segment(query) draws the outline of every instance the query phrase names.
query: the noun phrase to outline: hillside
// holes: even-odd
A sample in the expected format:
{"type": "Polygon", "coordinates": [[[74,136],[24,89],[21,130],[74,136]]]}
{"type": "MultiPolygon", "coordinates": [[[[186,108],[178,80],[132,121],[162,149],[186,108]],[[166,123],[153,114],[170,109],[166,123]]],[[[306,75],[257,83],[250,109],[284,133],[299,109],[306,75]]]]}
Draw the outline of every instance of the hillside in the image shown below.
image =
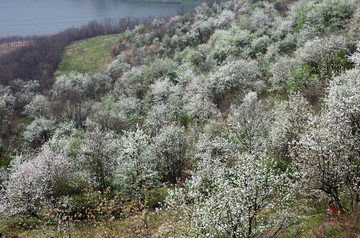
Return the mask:
{"type": "Polygon", "coordinates": [[[92,37],[73,42],[64,49],[54,77],[46,77],[49,86],[45,87],[35,77],[28,81],[18,79],[0,87],[0,157],[0,229],[3,234],[24,237],[298,237],[360,237],[360,41],[360,0],[319,0],[279,1],[229,0],[208,2],[187,13],[164,19],[154,19],[117,34],[92,37]]]}
{"type": "Polygon", "coordinates": [[[107,67],[111,62],[113,60],[112,49],[116,46],[118,41],[122,38],[122,34],[116,34],[114,35],[98,36],[98,37],[77,41],[67,46],[63,54],[62,59],[59,65],[57,70],[54,75],[58,76],[62,74],[67,74],[73,71],[90,74],[99,73],[105,71],[107,67]]]}

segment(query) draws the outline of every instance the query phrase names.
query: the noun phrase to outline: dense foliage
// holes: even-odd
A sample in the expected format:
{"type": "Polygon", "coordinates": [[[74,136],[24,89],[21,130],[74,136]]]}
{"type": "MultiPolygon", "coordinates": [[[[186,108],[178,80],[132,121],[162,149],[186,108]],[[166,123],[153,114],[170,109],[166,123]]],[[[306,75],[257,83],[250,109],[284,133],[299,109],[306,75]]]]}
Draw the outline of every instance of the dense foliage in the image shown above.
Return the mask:
{"type": "Polygon", "coordinates": [[[301,226],[304,217],[316,214],[325,219],[327,204],[349,217],[355,216],[353,234],[359,233],[360,177],[360,47],[359,38],[360,0],[300,0],[293,3],[285,11],[283,1],[228,0],[223,2],[210,2],[197,7],[194,12],[183,14],[167,19],[155,19],[148,25],[141,24],[123,33],[122,41],[113,49],[114,59],[106,71],[91,75],[74,72],[55,78],[50,90],[40,90],[44,75],[33,74],[31,81],[15,79],[7,86],[0,86],[0,136],[4,139],[1,146],[0,193],[1,218],[12,219],[31,216],[54,225],[59,214],[65,215],[73,220],[84,221],[88,218],[102,222],[109,213],[100,213],[102,208],[110,213],[108,222],[126,217],[123,213],[138,214],[146,229],[141,235],[150,236],[146,213],[159,206],[158,212],[165,219],[153,235],[168,237],[259,237],[302,236],[306,231],[301,226]],[[168,196],[159,204],[155,201],[154,191],[162,188],[168,189],[168,196]]]}

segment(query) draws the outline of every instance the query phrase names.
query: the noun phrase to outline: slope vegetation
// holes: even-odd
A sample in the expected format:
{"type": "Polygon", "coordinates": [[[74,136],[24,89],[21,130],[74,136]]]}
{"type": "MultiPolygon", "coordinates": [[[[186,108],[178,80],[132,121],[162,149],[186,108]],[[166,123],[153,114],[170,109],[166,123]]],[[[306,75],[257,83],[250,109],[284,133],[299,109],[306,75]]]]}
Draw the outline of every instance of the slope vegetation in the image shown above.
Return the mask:
{"type": "Polygon", "coordinates": [[[68,46],[66,48],[63,54],[62,59],[54,76],[58,76],[62,74],[67,74],[72,71],[89,74],[100,73],[106,70],[107,66],[111,63],[113,59],[112,50],[115,47],[122,37],[121,33],[120,34],[112,35],[100,36],[92,38],[74,42],[68,46]]]}
{"type": "Polygon", "coordinates": [[[120,34],[76,42],[65,52],[58,76],[49,90],[39,90],[37,79],[0,87],[0,130],[2,136],[0,182],[0,216],[5,220],[0,227],[9,232],[35,233],[63,237],[246,237],[357,237],[360,233],[360,44],[360,0],[319,0],[279,1],[229,0],[203,4],[194,11],[167,19],[154,19],[146,25],[141,24],[120,34]],[[17,109],[27,120],[12,130],[10,126],[17,109]]]}

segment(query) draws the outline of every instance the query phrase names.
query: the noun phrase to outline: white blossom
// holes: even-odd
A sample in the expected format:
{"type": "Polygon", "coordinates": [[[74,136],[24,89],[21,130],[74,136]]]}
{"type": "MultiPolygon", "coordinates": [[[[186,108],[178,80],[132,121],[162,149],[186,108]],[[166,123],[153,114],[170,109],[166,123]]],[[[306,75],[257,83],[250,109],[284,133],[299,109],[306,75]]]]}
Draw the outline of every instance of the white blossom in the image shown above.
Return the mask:
{"type": "Polygon", "coordinates": [[[276,230],[286,228],[289,217],[286,208],[291,200],[291,195],[288,194],[288,181],[285,174],[278,173],[269,165],[274,162],[261,155],[257,156],[244,154],[239,156],[238,159],[233,166],[228,166],[218,160],[210,160],[206,158],[197,163],[195,172],[193,172],[191,179],[187,180],[185,188],[181,188],[169,193],[169,197],[166,200],[167,205],[171,208],[173,213],[183,220],[189,219],[190,227],[189,226],[190,233],[212,237],[226,236],[233,237],[257,237],[265,234],[277,236],[276,230]]]}
{"type": "Polygon", "coordinates": [[[66,157],[54,153],[49,147],[45,146],[34,158],[29,158],[24,161],[14,165],[8,179],[5,183],[3,189],[0,194],[0,212],[8,216],[12,216],[18,214],[26,214],[34,216],[38,216],[39,211],[43,206],[48,205],[56,198],[74,189],[78,189],[82,187],[81,183],[74,183],[76,180],[76,172],[70,160],[66,157]]]}

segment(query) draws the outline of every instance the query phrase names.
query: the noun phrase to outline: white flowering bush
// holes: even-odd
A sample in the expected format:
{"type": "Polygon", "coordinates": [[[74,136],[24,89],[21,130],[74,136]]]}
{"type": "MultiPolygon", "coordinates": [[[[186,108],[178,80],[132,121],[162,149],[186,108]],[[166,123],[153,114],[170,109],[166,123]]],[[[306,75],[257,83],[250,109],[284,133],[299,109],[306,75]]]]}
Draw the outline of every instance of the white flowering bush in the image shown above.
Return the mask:
{"type": "Polygon", "coordinates": [[[103,130],[95,123],[88,121],[87,124],[87,130],[82,145],[81,145],[79,158],[77,158],[80,162],[82,167],[88,169],[92,181],[95,182],[99,190],[104,191],[107,187],[112,185],[112,181],[114,180],[114,175],[116,168],[117,163],[116,159],[120,152],[119,151],[121,148],[121,143],[120,138],[117,137],[116,134],[111,131],[107,131],[103,130]]]}
{"type": "Polygon", "coordinates": [[[214,32],[206,46],[209,56],[213,59],[219,64],[226,60],[227,56],[238,54],[240,50],[239,46],[244,46],[249,43],[249,31],[242,31],[239,27],[233,26],[229,30],[225,30],[219,29],[214,32]]]}
{"type": "Polygon", "coordinates": [[[170,80],[174,80],[176,77],[176,71],[178,66],[177,63],[172,60],[168,58],[164,59],[159,59],[154,62],[146,68],[143,74],[144,78],[144,82],[145,84],[149,84],[161,79],[169,78],[170,80]]]}
{"type": "Polygon", "coordinates": [[[301,64],[297,58],[293,58],[286,56],[282,57],[279,57],[277,61],[270,65],[269,70],[269,71],[272,75],[272,77],[268,80],[271,84],[273,89],[280,89],[286,86],[292,79],[293,75],[292,76],[293,73],[301,64]]]}
{"type": "Polygon", "coordinates": [[[204,122],[209,119],[218,116],[219,113],[217,109],[215,104],[210,100],[209,96],[210,94],[207,79],[201,77],[197,77],[186,87],[186,91],[184,97],[184,105],[183,107],[184,113],[188,118],[197,122],[204,122]]]}
{"type": "Polygon", "coordinates": [[[258,9],[260,10],[255,11],[252,17],[252,24],[254,29],[258,29],[271,26],[272,22],[272,21],[271,17],[262,9],[258,9]]]}
{"type": "Polygon", "coordinates": [[[70,159],[65,156],[54,153],[49,147],[45,146],[36,156],[27,158],[25,160],[17,162],[16,160],[12,162],[11,171],[7,179],[4,183],[0,195],[0,213],[7,215],[5,216],[24,215],[28,215],[40,218],[40,211],[44,206],[49,205],[61,196],[79,190],[83,186],[83,182],[78,183],[76,174],[76,170],[70,159]]]}
{"type": "Polygon", "coordinates": [[[128,71],[123,74],[115,83],[114,87],[114,91],[118,93],[119,94],[123,94],[131,96],[131,97],[142,98],[146,95],[147,86],[142,84],[143,80],[142,75],[145,69],[145,66],[140,66],[138,67],[133,67],[128,71]]]}
{"type": "MultiPolygon", "coordinates": [[[[77,159],[81,157],[81,148],[84,142],[85,134],[85,130],[76,127],[75,123],[70,121],[71,122],[66,122],[58,124],[55,129],[52,136],[46,144],[48,146],[56,153],[61,154],[68,157],[73,159],[75,165],[81,167],[81,160],[77,159]]],[[[90,180],[88,174],[84,174],[84,179],[86,176],[86,181],[90,180]]]]}
{"type": "Polygon", "coordinates": [[[131,196],[141,198],[146,194],[146,190],[156,183],[159,176],[156,167],[156,156],[154,156],[154,148],[152,144],[150,136],[145,133],[142,129],[138,128],[136,131],[130,131],[125,133],[121,140],[121,147],[119,155],[116,158],[116,170],[114,173],[115,178],[114,183],[118,186],[120,190],[131,196]]]}
{"type": "Polygon", "coordinates": [[[295,34],[287,34],[279,43],[279,49],[281,53],[289,53],[296,50],[297,46],[297,44],[299,36],[295,34]]]}
{"type": "MultiPolygon", "coordinates": [[[[155,84],[151,86],[150,91],[148,95],[148,99],[149,103],[154,104],[149,108],[147,116],[145,120],[145,124],[146,128],[150,134],[154,135],[158,133],[161,127],[168,125],[172,122],[177,121],[181,123],[186,123],[187,119],[186,113],[184,111],[184,97],[185,91],[183,87],[179,83],[175,84],[171,82],[168,78],[163,81],[157,81],[155,84]]],[[[181,79],[177,78],[176,81],[187,80],[182,77],[181,79]]]]}
{"type": "Polygon", "coordinates": [[[31,118],[42,117],[49,117],[50,115],[50,104],[48,100],[47,100],[45,96],[41,95],[38,94],[33,98],[31,102],[24,107],[24,114],[31,118]]]}
{"type": "Polygon", "coordinates": [[[275,158],[282,160],[281,162],[288,165],[291,160],[290,157],[291,144],[295,141],[298,141],[300,136],[306,129],[311,118],[313,113],[311,109],[308,101],[299,93],[291,92],[288,100],[280,101],[276,102],[270,113],[271,115],[268,141],[267,143],[269,153],[275,158]]]}
{"type": "Polygon", "coordinates": [[[122,54],[120,54],[109,64],[105,72],[106,73],[113,76],[116,75],[120,75],[130,70],[131,66],[130,64],[129,64],[125,61],[126,57],[126,55],[122,54]]]}
{"type": "Polygon", "coordinates": [[[331,30],[328,28],[342,28],[352,15],[359,5],[359,0],[327,0],[321,2],[318,7],[318,16],[321,26],[322,30],[324,31],[331,30]]]}
{"type": "MultiPolygon", "coordinates": [[[[177,56],[183,63],[182,67],[187,64],[193,66],[193,71],[202,72],[207,72],[212,70],[216,65],[216,61],[212,58],[208,56],[208,50],[209,52],[207,45],[201,44],[203,45],[198,45],[197,49],[189,48],[187,48],[179,54],[177,56]]],[[[183,76],[181,74],[183,70],[180,69],[178,73],[178,78],[183,76]]],[[[184,66],[187,68],[189,67],[184,66]]]]}
{"type": "Polygon", "coordinates": [[[72,72],[68,75],[63,75],[58,77],[55,82],[52,88],[54,94],[59,98],[64,99],[68,99],[68,97],[80,97],[85,93],[86,89],[86,84],[90,79],[88,75],[85,75],[80,73],[74,72],[72,72]]]}
{"type": "Polygon", "coordinates": [[[263,36],[257,38],[252,41],[251,46],[252,50],[254,54],[259,53],[266,53],[267,49],[267,47],[271,44],[271,40],[270,39],[267,35],[263,35],[263,36]]]}
{"type": "Polygon", "coordinates": [[[206,38],[207,38],[214,32],[215,26],[215,21],[214,17],[210,17],[202,15],[199,15],[197,19],[191,24],[190,29],[183,37],[184,41],[189,45],[196,45],[201,43],[206,42],[206,38]]]}
{"type": "Polygon", "coordinates": [[[39,143],[43,143],[47,141],[51,136],[53,132],[55,129],[55,120],[42,117],[38,117],[27,126],[23,134],[24,140],[30,143],[38,144],[39,143]]]}
{"type": "Polygon", "coordinates": [[[258,237],[266,234],[275,237],[279,235],[278,232],[286,227],[289,218],[289,214],[286,209],[291,201],[291,194],[289,193],[289,181],[286,174],[282,174],[272,168],[273,161],[262,155],[241,154],[231,167],[217,160],[204,158],[196,164],[196,170],[192,173],[192,177],[187,181],[184,188],[180,188],[169,192],[169,196],[166,200],[166,204],[171,210],[182,222],[187,221],[188,226],[188,235],[210,237],[258,237]]]}
{"type": "Polygon", "coordinates": [[[293,31],[293,22],[290,20],[292,19],[279,17],[275,20],[274,26],[272,29],[272,38],[277,39],[281,39],[285,37],[287,35],[292,33],[293,31]]]}
{"type": "Polygon", "coordinates": [[[30,103],[33,98],[36,94],[40,92],[40,85],[38,81],[34,80],[24,81],[20,79],[17,79],[10,82],[10,87],[14,96],[16,99],[16,106],[17,108],[21,108],[27,104],[30,103]]]}
{"type": "Polygon", "coordinates": [[[132,97],[127,97],[123,95],[116,97],[115,95],[111,95],[103,98],[101,102],[94,103],[93,109],[94,113],[88,117],[93,121],[101,125],[103,129],[108,129],[120,132],[127,130],[132,127],[132,125],[140,120],[141,116],[141,107],[140,100],[136,98],[132,97]]]}
{"type": "Polygon", "coordinates": [[[265,111],[261,101],[258,101],[257,94],[254,92],[250,92],[245,96],[242,104],[238,107],[232,106],[227,123],[228,123],[231,135],[234,141],[238,146],[241,151],[247,151],[250,153],[257,151],[263,151],[265,147],[265,138],[267,137],[268,129],[268,125],[265,111]]]}
{"type": "Polygon", "coordinates": [[[90,78],[86,81],[85,81],[84,85],[86,89],[85,93],[87,98],[96,99],[98,99],[105,94],[111,90],[112,86],[111,81],[113,80],[108,76],[104,74],[98,73],[90,76],[90,78]]]}
{"type": "Polygon", "coordinates": [[[360,28],[359,24],[360,18],[360,8],[357,8],[350,20],[348,25],[348,29],[347,36],[350,42],[354,45],[357,43],[360,36],[360,28]]]}
{"type": "Polygon", "coordinates": [[[0,134],[1,136],[8,132],[10,124],[10,118],[13,112],[15,105],[15,97],[12,95],[9,87],[4,87],[0,85],[0,134]]]}
{"type": "Polygon", "coordinates": [[[235,144],[233,143],[229,134],[229,131],[225,122],[213,119],[208,121],[201,131],[199,127],[192,127],[192,139],[194,140],[194,144],[189,151],[189,157],[191,158],[191,162],[196,163],[204,158],[207,158],[211,160],[218,160],[224,163],[229,163],[234,156],[237,150],[235,144]]]}
{"type": "Polygon", "coordinates": [[[173,94],[180,90],[180,88],[179,90],[180,85],[174,85],[169,78],[165,78],[164,80],[159,80],[150,86],[149,94],[148,92],[149,101],[155,103],[165,102],[168,101],[169,97],[173,94]]]}
{"type": "Polygon", "coordinates": [[[240,60],[228,59],[223,65],[219,66],[215,72],[209,76],[209,86],[212,92],[215,97],[219,97],[223,96],[226,92],[234,92],[236,91],[243,95],[249,91],[261,91],[264,86],[263,82],[261,80],[261,74],[259,71],[257,63],[253,61],[240,60]]]}
{"type": "Polygon", "coordinates": [[[300,67],[293,71],[288,84],[287,88],[291,90],[297,90],[308,91],[305,93],[311,97],[319,97],[318,93],[334,75],[337,75],[346,70],[352,68],[352,65],[347,56],[349,52],[346,37],[342,36],[331,35],[330,37],[322,38],[316,38],[307,42],[304,46],[300,48],[295,52],[296,56],[300,63],[300,67]]]}
{"type": "Polygon", "coordinates": [[[359,5],[359,2],[356,0],[344,1],[346,0],[334,0],[316,1],[304,0],[296,3],[291,6],[291,10],[289,16],[294,24],[294,31],[300,31],[303,27],[308,26],[313,27],[317,31],[321,32],[325,32],[336,29],[341,29],[349,20],[356,9],[359,5]]]}
{"type": "Polygon", "coordinates": [[[214,23],[217,29],[218,28],[224,28],[231,24],[234,21],[235,17],[235,13],[233,11],[227,10],[223,10],[219,15],[218,13],[214,23]]]}
{"type": "Polygon", "coordinates": [[[359,115],[360,96],[359,71],[357,69],[348,71],[336,78],[331,82],[328,95],[325,100],[324,108],[320,115],[313,118],[310,123],[309,128],[301,137],[298,143],[295,145],[292,156],[297,173],[299,183],[304,188],[307,193],[314,194],[325,197],[332,201],[341,211],[358,211],[359,197],[360,190],[359,163],[360,154],[357,148],[359,147],[359,131],[360,126],[359,115]]]}
{"type": "Polygon", "coordinates": [[[156,137],[153,138],[154,142],[155,152],[157,157],[158,173],[161,174],[166,181],[170,181],[175,185],[181,177],[185,167],[187,159],[186,156],[186,151],[188,144],[188,140],[186,136],[184,128],[176,125],[169,125],[161,129],[156,137]]]}
{"type": "Polygon", "coordinates": [[[104,92],[108,91],[108,82],[110,78],[104,75],[96,75],[91,77],[85,74],[74,72],[72,72],[68,75],[63,75],[58,77],[55,82],[52,89],[52,94],[55,100],[52,106],[52,113],[55,117],[61,121],[74,121],[78,127],[82,127],[87,117],[91,112],[93,102],[89,99],[93,99],[97,96],[94,94],[99,93],[104,89],[104,92]],[[94,90],[98,90],[100,92],[95,92],[94,90]]]}
{"type": "Polygon", "coordinates": [[[342,36],[337,36],[333,35],[328,38],[322,38],[324,39],[316,38],[313,40],[309,41],[301,48],[296,52],[297,56],[303,61],[311,65],[317,65],[322,62],[327,63],[331,60],[337,57],[339,52],[341,51],[347,52],[347,41],[346,37],[342,36]]]}
{"type": "Polygon", "coordinates": [[[157,134],[161,128],[165,125],[168,125],[170,121],[174,120],[176,117],[177,110],[181,110],[181,108],[171,108],[170,105],[161,103],[155,105],[150,108],[147,116],[145,119],[144,123],[145,127],[150,134],[157,134]]]}
{"type": "Polygon", "coordinates": [[[95,74],[90,76],[88,75],[75,72],[72,72],[68,75],[63,75],[58,77],[55,82],[53,86],[52,90],[58,99],[63,100],[70,100],[74,102],[81,100],[85,97],[90,98],[97,98],[107,92],[111,89],[111,78],[106,75],[102,74],[95,74]]]}
{"type": "Polygon", "coordinates": [[[357,48],[355,52],[349,57],[350,59],[355,65],[359,70],[360,66],[360,43],[358,42],[356,46],[357,48]]]}

